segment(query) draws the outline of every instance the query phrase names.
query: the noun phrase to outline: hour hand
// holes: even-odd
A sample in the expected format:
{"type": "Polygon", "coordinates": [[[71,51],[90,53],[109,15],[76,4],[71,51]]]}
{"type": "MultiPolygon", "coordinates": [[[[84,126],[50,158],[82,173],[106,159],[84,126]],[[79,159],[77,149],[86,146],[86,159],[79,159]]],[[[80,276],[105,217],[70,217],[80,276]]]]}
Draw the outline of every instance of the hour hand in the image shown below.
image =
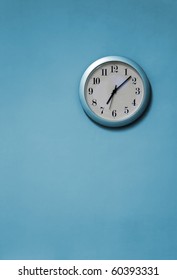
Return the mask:
{"type": "Polygon", "coordinates": [[[116,92],[117,92],[118,87],[117,86],[116,84],[115,87],[111,94],[111,95],[106,103],[108,105],[111,100],[116,92]]]}

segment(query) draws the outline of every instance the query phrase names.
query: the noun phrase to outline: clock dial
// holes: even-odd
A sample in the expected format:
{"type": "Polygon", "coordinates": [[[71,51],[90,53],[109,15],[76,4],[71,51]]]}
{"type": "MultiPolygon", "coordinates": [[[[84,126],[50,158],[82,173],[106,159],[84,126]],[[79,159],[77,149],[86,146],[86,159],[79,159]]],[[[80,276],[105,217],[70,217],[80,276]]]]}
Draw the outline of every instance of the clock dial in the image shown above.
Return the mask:
{"type": "Polygon", "coordinates": [[[90,66],[85,73],[81,81],[80,93],[81,101],[86,112],[92,119],[104,125],[111,126],[120,126],[125,125],[133,121],[141,115],[148,103],[150,90],[149,83],[145,74],[141,68],[136,64],[128,59],[117,57],[107,57],[97,61],[90,66]]]}

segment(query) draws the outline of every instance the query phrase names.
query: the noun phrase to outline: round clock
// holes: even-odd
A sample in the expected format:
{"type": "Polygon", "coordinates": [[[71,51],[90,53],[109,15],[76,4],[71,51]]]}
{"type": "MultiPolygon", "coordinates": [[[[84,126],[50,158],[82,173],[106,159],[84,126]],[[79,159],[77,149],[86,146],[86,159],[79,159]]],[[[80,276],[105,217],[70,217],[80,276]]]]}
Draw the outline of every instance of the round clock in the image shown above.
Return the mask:
{"type": "Polygon", "coordinates": [[[141,67],[136,63],[128,58],[117,56],[109,56],[100,59],[91,64],[87,69],[83,75],[80,84],[80,99],[84,110],[89,117],[99,124],[110,127],[120,127],[131,123],[141,116],[148,104],[150,97],[150,85],[147,76],[141,67]]]}

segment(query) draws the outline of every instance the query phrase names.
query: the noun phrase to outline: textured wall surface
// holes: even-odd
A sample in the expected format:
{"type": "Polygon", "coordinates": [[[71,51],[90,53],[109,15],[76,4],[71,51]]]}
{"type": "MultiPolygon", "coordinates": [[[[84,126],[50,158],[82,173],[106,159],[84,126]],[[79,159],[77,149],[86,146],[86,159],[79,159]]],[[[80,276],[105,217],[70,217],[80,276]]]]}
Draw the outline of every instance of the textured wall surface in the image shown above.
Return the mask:
{"type": "Polygon", "coordinates": [[[37,0],[25,1],[0,0],[0,259],[177,259],[177,102],[177,80],[176,76],[177,58],[177,0],[152,0],[147,1],[137,0],[91,0],[87,1],[75,0],[37,0]],[[150,108],[143,118],[133,125],[120,129],[107,129],[93,123],[85,114],[80,105],[78,94],[80,79],[87,66],[95,60],[108,55],[121,55],[131,58],[141,65],[149,78],[152,88],[152,99],[150,108]]]}

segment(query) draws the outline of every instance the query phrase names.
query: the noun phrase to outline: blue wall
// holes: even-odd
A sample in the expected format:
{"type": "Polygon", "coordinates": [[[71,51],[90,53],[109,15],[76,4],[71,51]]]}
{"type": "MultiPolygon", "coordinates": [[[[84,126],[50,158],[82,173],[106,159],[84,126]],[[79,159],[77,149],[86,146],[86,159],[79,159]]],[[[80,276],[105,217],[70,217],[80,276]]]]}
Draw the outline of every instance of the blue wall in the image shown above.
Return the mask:
{"type": "Polygon", "coordinates": [[[91,0],[87,1],[75,0],[38,0],[24,1],[0,0],[0,259],[177,259],[177,123],[177,80],[176,76],[177,60],[177,0],[152,0],[147,1],[137,0],[91,0]],[[95,60],[108,55],[121,55],[131,58],[141,65],[147,74],[151,83],[153,96],[150,108],[143,118],[131,126],[120,129],[107,129],[94,124],[84,113],[79,102],[78,91],[80,79],[87,66],[95,60]]]}

